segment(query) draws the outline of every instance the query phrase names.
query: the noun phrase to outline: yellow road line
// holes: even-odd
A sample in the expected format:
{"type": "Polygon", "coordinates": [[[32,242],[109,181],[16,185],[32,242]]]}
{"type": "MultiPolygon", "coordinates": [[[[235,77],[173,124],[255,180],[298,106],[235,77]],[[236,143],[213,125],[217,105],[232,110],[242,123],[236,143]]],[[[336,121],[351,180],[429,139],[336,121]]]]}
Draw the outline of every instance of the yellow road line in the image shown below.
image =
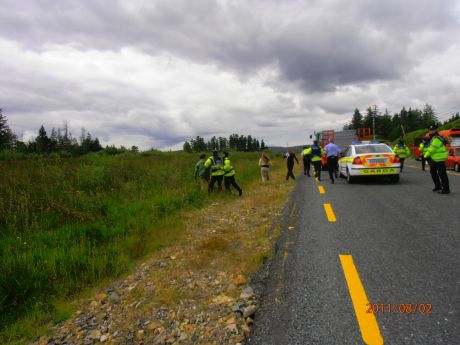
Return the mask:
{"type": "Polygon", "coordinates": [[[364,343],[370,345],[381,345],[384,343],[374,313],[366,313],[367,306],[369,302],[355,266],[351,255],[339,255],[342,266],[355,312],[361,332],[364,343]]]}
{"type": "Polygon", "coordinates": [[[321,194],[325,194],[325,190],[323,186],[318,186],[319,193],[321,194]]]}
{"type": "Polygon", "coordinates": [[[336,222],[336,218],[332,208],[330,204],[325,202],[324,207],[327,217],[330,222],[336,222]]]}

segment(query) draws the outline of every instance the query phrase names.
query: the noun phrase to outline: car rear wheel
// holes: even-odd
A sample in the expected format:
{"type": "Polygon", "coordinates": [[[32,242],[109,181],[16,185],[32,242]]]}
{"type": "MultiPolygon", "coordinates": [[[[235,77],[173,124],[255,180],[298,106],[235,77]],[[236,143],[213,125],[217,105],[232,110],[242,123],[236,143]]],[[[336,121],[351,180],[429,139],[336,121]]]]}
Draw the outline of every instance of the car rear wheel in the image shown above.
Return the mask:
{"type": "Polygon", "coordinates": [[[347,175],[346,173],[347,182],[350,184],[354,183],[355,178],[354,177],[350,175],[350,174],[348,167],[346,171],[347,175]]]}
{"type": "Polygon", "coordinates": [[[456,172],[460,172],[460,165],[457,163],[455,163],[454,169],[456,172]]]}

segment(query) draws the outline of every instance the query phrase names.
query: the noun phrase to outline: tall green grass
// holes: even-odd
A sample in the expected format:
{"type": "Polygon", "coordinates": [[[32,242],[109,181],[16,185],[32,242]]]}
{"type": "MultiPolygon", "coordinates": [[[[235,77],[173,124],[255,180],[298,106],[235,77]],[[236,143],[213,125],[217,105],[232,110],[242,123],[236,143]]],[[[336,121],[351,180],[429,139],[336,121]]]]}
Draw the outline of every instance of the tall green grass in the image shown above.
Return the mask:
{"type": "MultiPolygon", "coordinates": [[[[193,170],[198,156],[184,153],[170,153],[152,152],[146,154],[111,156],[94,154],[76,158],[45,158],[29,160],[0,161],[0,325],[10,325],[25,315],[50,308],[53,300],[76,294],[83,289],[104,279],[118,276],[127,271],[133,261],[151,251],[171,243],[179,236],[183,228],[176,216],[179,210],[190,207],[200,207],[208,201],[207,192],[201,192],[193,179],[193,170]]],[[[257,153],[234,153],[231,157],[237,172],[237,180],[243,188],[250,181],[259,178],[258,157],[257,153]]]]}

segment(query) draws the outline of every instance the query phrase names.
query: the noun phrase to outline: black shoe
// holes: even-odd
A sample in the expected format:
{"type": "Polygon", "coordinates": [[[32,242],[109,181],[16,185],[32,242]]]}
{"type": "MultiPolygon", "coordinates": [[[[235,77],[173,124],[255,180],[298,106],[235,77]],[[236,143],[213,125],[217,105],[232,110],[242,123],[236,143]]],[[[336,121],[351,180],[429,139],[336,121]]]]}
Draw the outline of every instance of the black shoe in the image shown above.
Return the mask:
{"type": "Polygon", "coordinates": [[[239,191],[239,196],[243,196],[242,195],[243,192],[241,188],[239,191]]]}
{"type": "Polygon", "coordinates": [[[435,187],[435,188],[431,190],[434,192],[439,191],[442,189],[435,187]]]}
{"type": "Polygon", "coordinates": [[[449,194],[450,192],[450,190],[441,190],[437,192],[440,194],[449,194]]]}

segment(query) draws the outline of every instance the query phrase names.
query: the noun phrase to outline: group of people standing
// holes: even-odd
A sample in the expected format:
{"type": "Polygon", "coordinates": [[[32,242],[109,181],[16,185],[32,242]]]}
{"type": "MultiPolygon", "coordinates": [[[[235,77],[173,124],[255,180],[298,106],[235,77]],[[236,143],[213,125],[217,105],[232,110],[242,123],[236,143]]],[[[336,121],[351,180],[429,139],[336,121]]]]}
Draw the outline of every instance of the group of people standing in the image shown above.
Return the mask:
{"type": "Polygon", "coordinates": [[[219,156],[219,150],[212,150],[212,156],[207,159],[205,154],[202,154],[199,161],[195,164],[195,180],[199,179],[200,181],[202,191],[207,187],[209,195],[211,194],[217,181],[218,191],[222,191],[222,183],[224,183],[226,190],[230,192],[232,185],[238,192],[239,196],[242,196],[243,191],[237,183],[235,179],[235,170],[231,163],[228,151],[223,151],[223,157],[219,156]]]}
{"type": "MultiPolygon", "coordinates": [[[[312,146],[310,147],[305,146],[301,153],[303,164],[303,171],[305,176],[310,176],[310,169],[313,164],[314,175],[317,182],[321,180],[322,156],[326,155],[327,159],[329,176],[332,183],[336,183],[334,177],[338,178],[338,161],[340,153],[340,147],[334,143],[332,139],[330,139],[328,144],[323,148],[319,146],[317,141],[314,141],[312,146]]],[[[285,157],[287,160],[287,166],[288,172],[286,176],[286,180],[290,178],[295,179],[293,173],[294,159],[299,164],[297,158],[293,152],[289,150],[285,157]]]]}
{"type": "MultiPolygon", "coordinates": [[[[231,191],[230,187],[233,186],[241,196],[243,191],[237,183],[235,179],[235,170],[231,163],[228,151],[223,151],[223,157],[219,157],[219,151],[213,149],[212,156],[207,159],[205,154],[202,154],[195,167],[195,180],[200,179],[201,189],[203,190],[207,188],[209,195],[213,191],[215,183],[217,182],[218,190],[222,190],[222,184],[223,182],[227,191],[231,191]]],[[[436,126],[430,126],[429,131],[429,135],[420,146],[422,162],[422,169],[425,170],[425,163],[429,162],[431,176],[435,186],[433,190],[443,194],[450,194],[449,181],[447,175],[445,163],[447,156],[446,141],[437,131],[436,126]]],[[[301,152],[303,164],[303,174],[310,177],[310,171],[312,165],[316,181],[321,181],[322,157],[326,156],[330,181],[333,185],[338,177],[338,162],[341,150],[339,146],[334,143],[332,139],[329,139],[329,143],[323,149],[316,140],[311,147],[305,146],[301,152]]],[[[272,165],[270,158],[266,152],[262,152],[259,161],[259,166],[261,169],[261,177],[264,184],[269,180],[269,170],[272,165]]],[[[401,139],[392,149],[399,156],[400,162],[400,172],[403,171],[404,163],[405,159],[411,155],[410,150],[401,139]]],[[[293,171],[295,162],[299,165],[299,161],[293,151],[290,148],[283,158],[287,160],[287,168],[286,181],[290,178],[295,179],[293,171]]]]}

